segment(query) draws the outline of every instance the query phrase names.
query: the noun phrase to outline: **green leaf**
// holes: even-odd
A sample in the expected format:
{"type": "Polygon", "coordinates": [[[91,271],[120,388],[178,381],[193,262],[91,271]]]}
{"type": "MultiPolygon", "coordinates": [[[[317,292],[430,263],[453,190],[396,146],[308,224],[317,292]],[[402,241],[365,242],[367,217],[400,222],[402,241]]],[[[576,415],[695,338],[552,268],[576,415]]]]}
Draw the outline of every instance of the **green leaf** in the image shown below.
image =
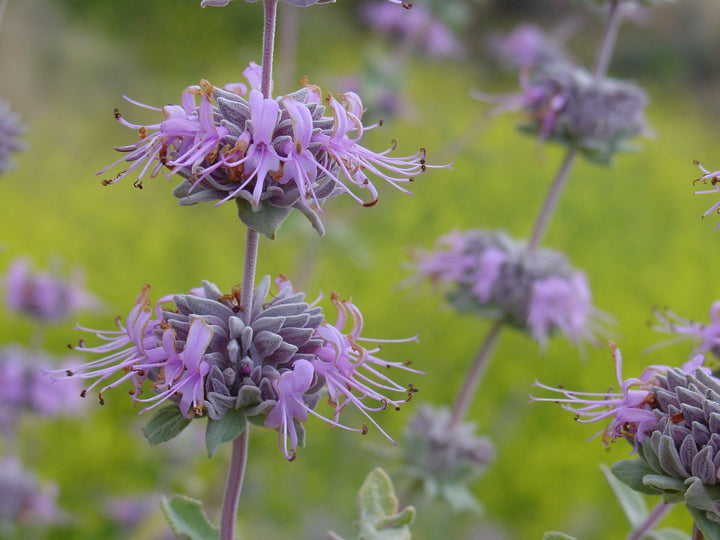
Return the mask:
{"type": "Polygon", "coordinates": [[[669,528],[665,528],[647,533],[648,537],[654,540],[690,540],[690,535],[683,531],[678,529],[667,527],[669,528]]]}
{"type": "Polygon", "coordinates": [[[663,492],[664,495],[673,497],[673,496],[678,495],[680,499],[668,499],[666,496],[666,502],[677,502],[684,499],[683,498],[686,488],[685,484],[681,480],[664,475],[652,474],[650,475],[646,475],[643,479],[643,483],[648,486],[663,492]]]}
{"type": "Polygon", "coordinates": [[[626,484],[620,481],[613,473],[607,465],[601,463],[600,467],[623,510],[632,528],[634,529],[645,521],[647,513],[647,506],[642,495],[634,490],[626,484]]]}
{"type": "Polygon", "coordinates": [[[255,211],[250,202],[241,198],[235,198],[236,203],[240,220],[248,227],[262,234],[271,239],[275,239],[277,231],[292,210],[288,207],[277,207],[265,202],[255,211]]]}
{"type": "Polygon", "coordinates": [[[542,540],[577,540],[573,537],[564,533],[556,531],[547,531],[543,536],[542,540]]]}
{"type": "Polygon", "coordinates": [[[219,530],[210,523],[202,508],[202,504],[198,501],[182,495],[175,495],[169,501],[164,497],[162,498],[161,507],[166,518],[171,528],[176,535],[184,535],[191,540],[219,540],[219,530]]]}
{"type": "Polygon", "coordinates": [[[169,406],[159,409],[142,429],[143,433],[151,445],[155,445],[170,440],[179,434],[192,420],[183,416],[179,408],[175,405],[169,405],[169,406]]]}
{"type": "Polygon", "coordinates": [[[208,418],[205,435],[206,446],[209,458],[212,458],[221,444],[234,440],[246,427],[247,423],[244,415],[241,410],[233,409],[228,409],[225,413],[219,420],[215,420],[208,418]]]}
{"type": "Polygon", "coordinates": [[[692,516],[697,527],[703,535],[705,540],[720,540],[720,524],[717,523],[708,519],[705,512],[688,504],[686,505],[688,510],[692,516]]]}
{"type": "Polygon", "coordinates": [[[622,482],[627,485],[632,489],[641,493],[653,495],[658,495],[657,490],[647,486],[643,481],[643,478],[648,475],[653,475],[657,473],[643,460],[639,458],[632,460],[622,460],[612,465],[611,470],[614,475],[622,482]]]}
{"type": "Polygon", "coordinates": [[[359,492],[358,501],[360,509],[359,540],[409,540],[411,535],[408,525],[414,520],[415,512],[414,507],[409,507],[400,512],[397,511],[398,503],[390,477],[381,469],[376,467],[366,478],[359,492]]]}

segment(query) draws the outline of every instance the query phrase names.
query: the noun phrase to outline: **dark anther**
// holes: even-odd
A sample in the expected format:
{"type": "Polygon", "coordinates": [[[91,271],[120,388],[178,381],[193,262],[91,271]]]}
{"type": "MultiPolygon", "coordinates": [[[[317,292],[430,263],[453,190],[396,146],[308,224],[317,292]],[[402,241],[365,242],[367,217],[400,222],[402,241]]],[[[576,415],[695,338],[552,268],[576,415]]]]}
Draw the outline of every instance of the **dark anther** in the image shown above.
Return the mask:
{"type": "Polygon", "coordinates": [[[370,202],[364,203],[363,204],[364,207],[371,207],[378,203],[378,199],[374,199],[374,200],[370,202]]]}
{"type": "Polygon", "coordinates": [[[74,376],[74,372],[73,371],[68,369],[67,371],[66,369],[66,376],[70,377],[74,376]]]}
{"type": "Polygon", "coordinates": [[[363,424],[362,427],[362,431],[361,431],[363,435],[366,435],[368,432],[368,428],[367,424],[363,424]]]}
{"type": "Polygon", "coordinates": [[[99,394],[98,397],[100,405],[104,405],[105,403],[105,402],[101,394],[99,394]]]}
{"type": "Polygon", "coordinates": [[[138,179],[133,182],[133,186],[136,188],[141,189],[144,187],[142,182],[143,181],[138,179]]]}
{"type": "Polygon", "coordinates": [[[86,397],[87,391],[86,389],[83,389],[80,394],[81,397],[84,398],[86,397]]]}
{"type": "Polygon", "coordinates": [[[122,117],[121,116],[120,112],[118,108],[114,108],[114,111],[113,111],[115,119],[118,120],[122,117]]]}
{"type": "Polygon", "coordinates": [[[418,390],[413,384],[409,384],[408,387],[408,392],[412,392],[413,393],[418,392],[418,390]]]}

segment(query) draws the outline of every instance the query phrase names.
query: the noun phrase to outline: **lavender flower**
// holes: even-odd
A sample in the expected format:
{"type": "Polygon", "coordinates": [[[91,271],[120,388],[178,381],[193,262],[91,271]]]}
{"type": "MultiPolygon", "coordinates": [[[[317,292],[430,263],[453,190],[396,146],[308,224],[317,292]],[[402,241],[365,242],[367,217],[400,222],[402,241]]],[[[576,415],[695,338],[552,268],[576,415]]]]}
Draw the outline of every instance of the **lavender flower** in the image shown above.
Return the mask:
{"type": "Polygon", "coordinates": [[[10,265],[4,280],[6,305],[10,310],[36,319],[43,322],[58,322],[70,317],[83,310],[98,310],[101,304],[99,300],[84,289],[84,278],[81,269],[75,269],[68,278],[62,276],[57,263],[48,271],[32,271],[29,260],[25,258],[18,258],[10,265]]]}
{"type": "Polygon", "coordinates": [[[4,524],[12,528],[20,526],[36,527],[57,521],[60,517],[60,511],[56,508],[57,488],[54,484],[41,484],[35,476],[24,469],[16,457],[2,457],[0,461],[0,525],[4,524]]]}
{"type": "Polygon", "coordinates": [[[566,54],[560,44],[550,38],[537,26],[530,24],[519,24],[507,34],[496,34],[490,37],[490,46],[494,56],[514,69],[525,68],[535,68],[561,61],[566,61],[566,54]]]}
{"type": "Polygon", "coordinates": [[[654,330],[665,333],[677,334],[677,338],[668,341],[673,342],[690,340],[698,343],[693,350],[693,355],[702,354],[710,352],[720,359],[720,301],[716,301],[710,307],[710,322],[706,324],[684,319],[668,309],[663,310],[655,309],[654,312],[659,324],[653,326],[654,330]]]}
{"type": "MultiPolygon", "coordinates": [[[[165,167],[168,177],[178,174],[185,179],[173,192],[183,206],[211,200],[223,202],[233,199],[238,203],[241,219],[252,228],[259,227],[251,215],[259,212],[273,212],[282,221],[292,207],[298,209],[322,232],[317,213],[323,200],[332,195],[347,193],[366,206],[376,204],[378,193],[368,174],[378,176],[407,194],[400,184],[409,181],[426,169],[424,149],[409,157],[390,157],[397,144],[380,153],[372,152],[359,144],[364,132],[379,125],[364,126],[362,122],[363,106],[359,96],[351,92],[334,97],[330,95],[323,101],[321,88],[306,84],[300,90],[276,99],[264,99],[259,90],[259,66],[252,64],[244,73],[250,86],[239,83],[219,89],[204,81],[185,90],[180,105],[169,105],[159,109],[131,102],[163,113],[165,120],[153,125],[145,126],[129,123],[117,112],[116,117],[121,124],[140,131],[140,142],[116,149],[129,155],[114,164],[129,162],[128,168],[103,184],[111,184],[133,172],[137,172],[136,186],[141,186],[145,176],[155,177],[165,167]],[[364,202],[348,185],[369,191],[370,201],[364,202]]],[[[271,236],[275,231],[258,230],[271,236]]]]}
{"type": "MultiPolygon", "coordinates": [[[[720,182],[720,171],[715,171],[711,172],[696,160],[694,164],[698,166],[703,173],[701,177],[697,178],[693,183],[700,182],[706,183],[709,181],[713,189],[698,191],[694,194],[711,194],[718,195],[720,192],[720,188],[718,185],[720,182]]],[[[720,201],[715,204],[703,214],[703,218],[713,213],[720,213],[720,201]]],[[[714,227],[717,231],[720,227],[720,223],[714,227]]]]}
{"type": "Polygon", "coordinates": [[[304,438],[303,423],[309,414],[319,415],[314,411],[323,389],[327,390],[334,413],[328,423],[355,431],[365,431],[344,426],[337,421],[340,413],[348,403],[356,407],[385,434],[369,413],[406,402],[415,388],[397,385],[377,368],[395,367],[417,373],[400,363],[384,361],[374,356],[378,349],[362,347],[362,318],[355,305],[331,297],[339,312],[337,325],[324,322],[321,308],[304,302],[304,293],[295,293],[287,280],[278,279],[279,293],[267,299],[271,280],[266,276],[254,291],[252,312],[247,314],[240,311],[239,289],[226,296],[208,281],[190,294],[162,298],[152,309],[147,284],[142,290],[124,325],[118,322],[118,331],[86,330],[94,333],[106,343],[92,348],[81,342],[75,350],[103,355],[100,359],[67,370],[51,373],[56,378],[70,377],[94,379],[81,395],[99,385],[99,401],[104,402],[103,393],[127,380],[131,382],[133,400],[146,405],[141,412],[154,408],[166,401],[177,404],[180,413],[188,419],[206,414],[213,420],[221,420],[229,410],[236,410],[254,421],[279,430],[281,448],[288,459],[293,459],[304,438]],[[397,392],[405,397],[395,399],[384,396],[388,392],[397,392]],[[352,325],[349,334],[342,333],[349,316],[352,325]],[[141,395],[148,385],[153,393],[148,398],[141,395]]]}
{"type": "MultiPolygon", "coordinates": [[[[300,7],[307,7],[316,4],[333,3],[337,0],[282,0],[286,2],[286,3],[300,7]]],[[[228,5],[231,0],[201,0],[201,7],[205,7],[209,6],[216,7],[223,7],[228,5]]],[[[253,3],[259,0],[245,0],[246,2],[253,3]]],[[[397,1],[395,0],[389,0],[392,1],[397,1]]]]}
{"type": "Polygon", "coordinates": [[[25,131],[25,127],[21,122],[19,116],[11,111],[9,105],[4,101],[0,99],[0,176],[12,168],[13,164],[11,160],[11,155],[24,149],[25,145],[21,142],[19,138],[25,131]]]}
{"type": "Polygon", "coordinates": [[[53,417],[77,414],[82,406],[76,398],[81,388],[75,384],[54,384],[51,380],[44,376],[44,372],[51,369],[54,363],[45,354],[35,351],[30,351],[17,345],[9,345],[0,349],[0,386],[4,389],[0,396],[0,424],[7,429],[17,423],[22,413],[27,412],[46,417],[53,417]]]}
{"type": "MultiPolygon", "coordinates": [[[[362,5],[361,14],[365,21],[379,31],[383,33],[397,36],[401,39],[413,43],[418,43],[427,55],[437,58],[458,58],[464,55],[465,47],[439,15],[432,10],[426,2],[416,4],[410,12],[403,12],[386,2],[370,2],[362,5]]],[[[395,1],[391,3],[407,6],[404,2],[395,1]]]]}
{"type": "Polygon", "coordinates": [[[408,475],[421,481],[427,498],[440,497],[448,501],[455,511],[470,510],[477,510],[478,504],[467,488],[468,484],[479,477],[494,458],[495,452],[494,446],[489,438],[476,435],[476,425],[469,422],[452,425],[450,411],[444,407],[436,408],[427,404],[421,404],[409,422],[404,434],[403,470],[408,475]]]}
{"type": "Polygon", "coordinates": [[[459,311],[473,312],[481,316],[504,321],[526,332],[544,348],[549,337],[558,331],[575,343],[585,340],[592,341],[602,319],[606,317],[592,305],[590,291],[584,274],[571,268],[563,255],[553,250],[540,249],[527,253],[524,244],[511,238],[503,232],[472,230],[463,232],[456,231],[439,239],[435,251],[418,255],[415,263],[418,276],[446,287],[449,301],[459,311]]]}
{"type": "MultiPolygon", "coordinates": [[[[549,64],[543,64],[532,70],[522,70],[520,78],[522,93],[500,98],[497,111],[523,109],[530,121],[520,126],[523,131],[539,135],[539,141],[550,140],[577,147],[585,157],[597,163],[607,164],[617,150],[631,150],[626,141],[648,131],[644,115],[647,98],[645,93],[633,83],[605,77],[599,78],[586,71],[567,62],[556,62],[549,64]]],[[[499,101],[488,94],[476,93],[478,99],[499,101]]]]}

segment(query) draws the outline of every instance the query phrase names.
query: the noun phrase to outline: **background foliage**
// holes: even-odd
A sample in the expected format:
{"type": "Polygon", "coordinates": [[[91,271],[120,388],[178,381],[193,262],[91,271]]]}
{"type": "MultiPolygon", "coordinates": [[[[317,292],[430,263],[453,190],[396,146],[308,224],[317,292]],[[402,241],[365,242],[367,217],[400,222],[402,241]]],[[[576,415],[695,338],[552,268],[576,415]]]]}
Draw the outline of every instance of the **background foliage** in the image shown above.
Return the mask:
{"type": "MultiPolygon", "coordinates": [[[[153,297],[188,290],[207,278],[226,290],[240,281],[244,232],[231,205],[179,208],[163,178],[145,182],[142,192],[127,181],[105,188],[93,174],[117,158],[112,146],[129,143],[131,135],[112,120],[113,107],[119,106],[127,118],[143,123],[152,116],[123,102],[120,93],[153,105],[177,102],[182,88],[203,78],[220,85],[239,79],[246,63],[259,60],[260,4],[201,10],[198,1],[10,1],[0,33],[0,92],[27,120],[29,150],[18,158],[19,168],[3,177],[0,202],[1,264],[26,253],[42,266],[54,255],[86,268],[89,288],[107,301],[106,313],[82,319],[85,326],[103,328],[128,309],[143,282],[153,283],[153,297]]],[[[386,346],[384,358],[410,361],[428,374],[411,381],[422,390],[415,398],[438,404],[451,402],[487,324],[450,311],[436,292],[401,285],[409,275],[407,254],[455,228],[505,228],[517,236],[527,235],[561,155],[559,150],[517,134],[514,118],[488,119],[485,106],[469,97],[469,88],[510,92],[517,82],[488,65],[482,51],[489,32],[537,15],[548,29],[571,10],[565,2],[480,2],[470,40],[474,52],[463,61],[438,63],[418,58],[410,67],[407,94],[412,114],[369,133],[375,149],[398,137],[402,154],[426,146],[431,163],[454,162],[452,172],[434,171],[418,179],[410,197],[385,187],[376,208],[360,208],[347,198],[326,205],[327,238],[317,239],[303,219],[291,219],[275,241],[262,240],[259,275],[284,273],[313,296],[318,290],[350,296],[364,312],[368,337],[404,337],[420,333],[420,345],[386,346]]],[[[713,197],[693,197],[694,158],[717,169],[717,57],[717,4],[687,1],[652,12],[644,22],[624,25],[611,75],[632,77],[647,88],[652,98],[647,115],[658,137],[643,142],[643,152],[620,156],[609,170],[578,163],[545,244],[563,250],[590,278],[597,304],[618,320],[611,336],[623,351],[628,376],[650,363],[681,364],[690,348],[680,345],[645,354],[642,350],[661,339],[646,326],[653,305],[667,306],[702,321],[716,293],[710,263],[720,257],[720,238],[713,231],[716,218],[699,219],[713,197]]],[[[631,448],[619,443],[607,453],[598,439],[585,443],[598,427],[573,424],[571,416],[557,408],[527,402],[533,380],[590,391],[615,381],[607,348],[579,352],[561,340],[553,340],[544,355],[522,334],[506,332],[470,415],[498,445],[498,459],[473,489],[485,506],[485,516],[451,516],[444,503],[419,504],[415,538],[539,538],[546,529],[564,530],[586,540],[622,537],[628,528],[597,465],[628,457],[631,448]]],[[[107,395],[105,408],[88,398],[88,415],[80,422],[27,422],[20,443],[24,461],[61,485],[60,503],[69,517],[49,538],[155,538],[165,526],[158,510],[132,530],[118,528],[106,516],[103,505],[110,497],[181,493],[219,504],[229,448],[207,461],[199,424],[163,447],[150,448],[138,430],[142,423],[121,389],[107,395]]],[[[383,457],[394,450],[374,431],[363,438],[309,420],[308,443],[295,462],[287,463],[278,449],[275,433],[252,430],[249,470],[241,502],[239,532],[243,538],[320,538],[326,529],[349,535],[357,492],[366,474],[377,464],[394,471],[383,457]]],[[[295,74],[284,80],[297,81],[302,73],[328,91],[362,66],[362,48],[376,37],[359,23],[352,1],[303,11],[295,74]]],[[[574,14],[578,29],[569,46],[589,63],[598,21],[574,14]]],[[[31,324],[2,313],[0,342],[28,342],[31,324]]],[[[60,355],[76,336],[69,327],[47,330],[46,345],[60,355]]],[[[399,413],[387,412],[380,422],[398,437],[413,408],[412,402],[399,413]]],[[[688,531],[690,518],[678,510],[666,521],[688,531]]]]}

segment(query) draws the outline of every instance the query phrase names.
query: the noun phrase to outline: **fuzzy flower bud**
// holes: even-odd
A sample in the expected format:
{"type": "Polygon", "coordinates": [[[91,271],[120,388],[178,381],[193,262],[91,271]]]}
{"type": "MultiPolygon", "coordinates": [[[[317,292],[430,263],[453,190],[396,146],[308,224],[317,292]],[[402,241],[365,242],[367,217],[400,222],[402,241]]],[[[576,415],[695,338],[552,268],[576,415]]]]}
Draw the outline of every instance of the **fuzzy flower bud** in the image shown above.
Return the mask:
{"type": "Polygon", "coordinates": [[[75,269],[69,278],[63,277],[57,264],[49,271],[36,271],[31,269],[30,262],[24,258],[18,258],[10,266],[4,279],[6,305],[11,311],[25,315],[44,322],[57,322],[68,318],[83,310],[97,310],[101,305],[100,301],[84,289],[84,278],[82,273],[79,269],[75,269]]]}
{"type": "Polygon", "coordinates": [[[10,157],[15,153],[25,149],[25,144],[21,142],[19,138],[25,131],[25,127],[21,122],[19,116],[13,113],[7,103],[0,99],[0,176],[12,168],[13,164],[10,157]]]}
{"type": "Polygon", "coordinates": [[[598,322],[604,315],[591,304],[591,294],[584,274],[572,268],[561,253],[548,249],[538,249],[528,253],[523,242],[516,241],[503,232],[472,230],[464,232],[456,231],[439,239],[434,252],[419,254],[415,263],[418,277],[429,278],[432,282],[445,286],[448,300],[458,311],[475,313],[483,317],[499,320],[525,331],[544,348],[551,335],[558,331],[575,343],[585,340],[594,341],[594,332],[599,329],[598,322]]]}
{"type": "Polygon", "coordinates": [[[142,412],[166,402],[177,404],[177,413],[187,419],[206,415],[213,421],[243,417],[279,431],[281,448],[288,459],[293,459],[304,440],[303,423],[310,414],[321,416],[314,411],[324,388],[335,411],[332,419],[321,417],[330,424],[354,431],[363,431],[367,428],[350,428],[337,422],[340,413],[348,403],[357,408],[385,434],[369,414],[391,405],[397,408],[411,398],[414,388],[399,385],[378,369],[395,366],[405,371],[419,373],[399,363],[380,360],[374,356],[378,348],[366,349],[361,343],[362,317],[355,306],[332,297],[339,312],[337,324],[331,325],[324,320],[321,308],[304,302],[304,293],[296,293],[285,278],[278,279],[279,293],[269,297],[270,278],[266,276],[253,292],[252,311],[245,313],[240,308],[240,291],[236,287],[228,296],[207,281],[189,294],[164,297],[152,309],[149,298],[149,285],[143,288],[124,325],[118,322],[119,331],[99,331],[79,328],[97,334],[106,344],[90,348],[81,341],[75,350],[103,355],[100,359],[63,371],[50,372],[55,377],[95,379],[80,395],[102,384],[98,394],[102,404],[104,392],[127,381],[131,382],[133,400],[146,405],[142,412]],[[343,333],[349,316],[352,323],[349,334],[343,333]],[[403,398],[385,397],[387,392],[398,392],[403,398]],[[149,387],[150,397],[141,395],[149,387]]]}
{"type": "Polygon", "coordinates": [[[133,172],[137,172],[136,186],[141,186],[145,176],[154,177],[165,169],[168,177],[177,174],[185,179],[173,192],[183,206],[205,201],[236,201],[243,223],[272,238],[277,227],[266,228],[266,221],[281,222],[293,207],[303,213],[321,233],[322,227],[317,214],[324,199],[345,192],[367,207],[377,203],[378,192],[368,175],[379,177],[408,194],[399,184],[411,181],[426,169],[424,149],[408,157],[390,157],[397,144],[378,154],[359,145],[364,132],[379,125],[364,126],[362,122],[363,105],[359,96],[352,92],[324,98],[319,87],[306,84],[296,92],[267,100],[259,90],[260,68],[254,63],[244,72],[249,85],[238,83],[219,89],[204,81],[183,91],[181,105],[169,105],[159,109],[131,103],[162,112],[165,119],[157,124],[146,126],[129,123],[116,111],[116,117],[121,124],[140,131],[140,142],[116,149],[129,154],[109,167],[124,162],[130,163],[128,168],[103,184],[111,184],[133,172]],[[365,203],[353,190],[367,190],[371,199],[365,203]]]}
{"type": "Polygon", "coordinates": [[[403,439],[404,472],[422,482],[427,498],[440,497],[446,499],[456,512],[464,510],[477,510],[478,504],[466,486],[481,475],[495,456],[494,446],[489,438],[476,435],[476,427],[474,423],[466,422],[452,425],[450,411],[445,407],[436,408],[427,404],[421,404],[408,424],[403,439]]]}

